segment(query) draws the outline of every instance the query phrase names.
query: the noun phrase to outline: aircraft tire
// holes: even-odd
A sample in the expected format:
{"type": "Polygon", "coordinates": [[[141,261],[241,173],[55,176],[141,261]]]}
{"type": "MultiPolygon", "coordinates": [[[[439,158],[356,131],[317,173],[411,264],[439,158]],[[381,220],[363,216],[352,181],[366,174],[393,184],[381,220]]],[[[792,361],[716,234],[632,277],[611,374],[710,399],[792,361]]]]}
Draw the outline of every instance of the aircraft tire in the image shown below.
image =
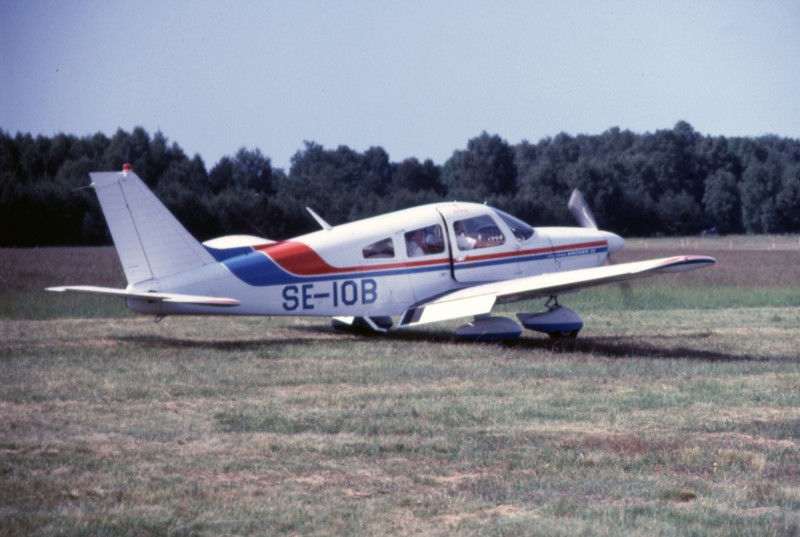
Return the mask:
{"type": "Polygon", "coordinates": [[[548,335],[552,340],[576,339],[580,330],[566,330],[568,331],[563,331],[549,332],[548,335]]]}

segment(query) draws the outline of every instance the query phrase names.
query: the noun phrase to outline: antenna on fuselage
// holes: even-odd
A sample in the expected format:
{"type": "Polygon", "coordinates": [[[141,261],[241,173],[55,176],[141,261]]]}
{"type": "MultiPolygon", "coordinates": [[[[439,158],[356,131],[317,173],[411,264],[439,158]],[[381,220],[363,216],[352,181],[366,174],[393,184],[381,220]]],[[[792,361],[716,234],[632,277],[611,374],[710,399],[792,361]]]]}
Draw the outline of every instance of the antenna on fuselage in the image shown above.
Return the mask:
{"type": "Polygon", "coordinates": [[[314,211],[310,207],[306,207],[306,209],[317,222],[324,230],[329,231],[333,229],[333,227],[314,211]]]}

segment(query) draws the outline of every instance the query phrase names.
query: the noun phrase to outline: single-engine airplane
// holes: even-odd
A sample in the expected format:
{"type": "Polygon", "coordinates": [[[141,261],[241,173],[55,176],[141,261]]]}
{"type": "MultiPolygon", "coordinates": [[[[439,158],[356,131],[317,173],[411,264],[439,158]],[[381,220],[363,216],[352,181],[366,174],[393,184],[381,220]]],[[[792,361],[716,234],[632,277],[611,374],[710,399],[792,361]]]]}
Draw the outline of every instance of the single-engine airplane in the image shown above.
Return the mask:
{"type": "Polygon", "coordinates": [[[560,295],[593,286],[707,267],[717,262],[713,257],[688,255],[613,265],[607,263],[610,254],[623,248],[625,241],[614,233],[599,230],[591,212],[579,191],[574,191],[568,206],[582,227],[533,227],[502,211],[477,203],[447,202],[424,205],[335,226],[308,209],[322,229],[296,238],[278,242],[247,235],[225,236],[202,243],[196,240],[143,183],[127,164],[121,172],[90,173],[91,183],[97,194],[128,283],[125,289],[93,286],[50,287],[47,291],[88,293],[123,298],[130,310],[155,316],[220,314],[310,316],[331,317],[335,326],[385,332],[394,326],[409,327],[457,318],[474,318],[456,330],[457,337],[476,340],[509,340],[520,336],[523,327],[558,337],[575,337],[584,325],[579,315],[558,303],[560,295]],[[507,317],[490,315],[494,305],[537,298],[546,299],[544,312],[517,313],[519,323],[507,317]]]}

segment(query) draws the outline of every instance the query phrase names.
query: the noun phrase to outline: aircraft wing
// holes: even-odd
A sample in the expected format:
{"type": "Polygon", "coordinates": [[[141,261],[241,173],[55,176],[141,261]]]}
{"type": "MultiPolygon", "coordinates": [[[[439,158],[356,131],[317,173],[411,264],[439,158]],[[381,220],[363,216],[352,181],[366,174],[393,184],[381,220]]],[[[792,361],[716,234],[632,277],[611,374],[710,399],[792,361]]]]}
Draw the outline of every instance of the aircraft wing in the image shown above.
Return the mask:
{"type": "Polygon", "coordinates": [[[144,300],[152,302],[164,302],[208,306],[228,307],[240,305],[239,300],[228,298],[155,292],[137,292],[124,289],[94,286],[64,286],[62,287],[51,287],[46,289],[47,291],[58,292],[75,292],[117,297],[144,300]]]}
{"type": "Polygon", "coordinates": [[[666,273],[680,272],[707,267],[717,263],[713,257],[701,256],[678,256],[666,258],[538,275],[477,285],[457,290],[416,305],[405,312],[400,322],[400,326],[410,326],[463,317],[488,314],[496,303],[507,303],[536,298],[547,297],[594,286],[620,282],[666,273]]]}

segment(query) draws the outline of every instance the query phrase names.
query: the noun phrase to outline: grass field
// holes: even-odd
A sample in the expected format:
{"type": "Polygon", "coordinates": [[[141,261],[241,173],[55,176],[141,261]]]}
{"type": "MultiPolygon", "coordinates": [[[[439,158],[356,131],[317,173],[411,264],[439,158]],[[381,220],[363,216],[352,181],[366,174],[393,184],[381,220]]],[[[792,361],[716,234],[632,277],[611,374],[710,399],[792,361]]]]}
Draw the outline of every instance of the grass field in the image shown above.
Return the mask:
{"type": "MultiPolygon", "coordinates": [[[[0,535],[800,535],[800,248],[796,237],[727,238],[631,241],[617,262],[678,253],[709,253],[720,261],[713,269],[635,282],[629,291],[614,286],[563,297],[562,302],[581,313],[587,325],[577,341],[556,344],[532,332],[505,346],[455,342],[450,335],[459,322],[365,339],[332,331],[326,320],[279,318],[168,318],[160,323],[127,313],[119,301],[43,293],[44,286],[66,284],[125,285],[112,249],[0,250],[0,535]]],[[[522,304],[506,311],[540,310],[540,304],[522,304]]]]}

